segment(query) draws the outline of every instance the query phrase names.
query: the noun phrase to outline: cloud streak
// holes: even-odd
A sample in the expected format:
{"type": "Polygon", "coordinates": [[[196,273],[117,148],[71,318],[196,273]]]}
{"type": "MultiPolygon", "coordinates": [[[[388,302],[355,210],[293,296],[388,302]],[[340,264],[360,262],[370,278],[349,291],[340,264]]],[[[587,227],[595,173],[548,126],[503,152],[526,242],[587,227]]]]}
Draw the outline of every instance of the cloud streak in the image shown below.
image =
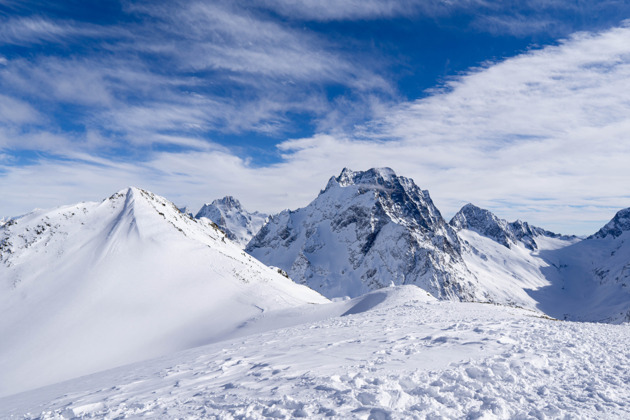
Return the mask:
{"type": "MultiPolygon", "coordinates": [[[[364,65],[340,46],[295,23],[281,24],[264,11],[220,3],[189,2],[131,7],[125,11],[137,19],[123,25],[120,37],[99,41],[97,52],[76,57],[41,54],[26,58],[7,55],[0,63],[0,172],[1,216],[16,215],[29,209],[104,197],[132,183],[193,207],[228,193],[239,197],[247,207],[271,212],[306,205],[328,181],[345,166],[356,170],[388,165],[430,191],[440,209],[448,216],[468,201],[492,210],[505,219],[519,218],[565,233],[592,233],[620,208],[630,206],[630,182],[625,174],[630,157],[630,103],[626,94],[630,79],[630,27],[624,26],[601,32],[577,34],[557,45],[534,50],[506,60],[491,63],[449,80],[419,100],[397,103],[397,92],[376,68],[364,65]],[[215,135],[253,131],[265,134],[291,129],[293,114],[307,114],[317,133],[278,143],[274,163],[260,166],[248,153],[239,153],[212,140],[215,135]],[[350,92],[334,97],[327,92],[333,88],[350,92]]],[[[23,30],[0,30],[0,38],[16,43],[72,43],[77,34],[46,26],[31,28],[22,21],[23,30]]],[[[363,19],[400,13],[401,2],[367,3],[364,9],[352,8],[354,15],[341,6],[320,19],[363,19]]],[[[273,9],[294,19],[307,19],[319,5],[283,1],[273,9]]],[[[472,7],[472,1],[435,7],[472,7]]]]}

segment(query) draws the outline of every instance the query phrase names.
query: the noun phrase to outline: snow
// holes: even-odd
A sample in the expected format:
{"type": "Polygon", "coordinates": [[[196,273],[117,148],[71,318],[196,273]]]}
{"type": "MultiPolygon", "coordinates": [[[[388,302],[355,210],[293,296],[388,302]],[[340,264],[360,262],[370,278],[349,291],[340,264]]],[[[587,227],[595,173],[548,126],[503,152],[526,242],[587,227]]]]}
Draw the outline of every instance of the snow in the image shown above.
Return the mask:
{"type": "Polygon", "coordinates": [[[583,240],[573,237],[557,237],[539,236],[535,238],[538,249],[533,251],[520,244],[515,244],[509,248],[474,231],[463,229],[457,233],[464,242],[463,255],[465,263],[478,280],[480,288],[490,301],[535,309],[555,318],[579,321],[614,322],[630,322],[630,232],[625,232],[617,237],[608,236],[603,238],[593,237],[583,240]]]}
{"type": "Polygon", "coordinates": [[[80,417],[87,418],[299,418],[525,418],[627,418],[630,414],[630,326],[557,321],[539,316],[536,312],[488,304],[436,301],[414,285],[380,290],[354,300],[268,312],[250,323],[247,335],[0,399],[0,418],[47,419],[80,417]],[[283,324],[284,328],[266,329],[283,324]]]}
{"type": "MultiPolygon", "coordinates": [[[[276,267],[268,267],[247,254],[206,218],[194,219],[163,198],[138,188],[127,188],[98,203],[86,203],[45,210],[0,222],[0,397],[0,418],[24,419],[99,418],[369,418],[630,418],[630,261],[630,211],[622,210],[598,233],[586,239],[553,234],[520,221],[509,223],[469,204],[457,219],[457,234],[443,219],[427,193],[386,167],[357,173],[345,168],[307,208],[274,216],[258,235],[257,257],[273,254],[276,267]],[[330,301],[310,289],[290,281],[283,269],[332,296],[358,296],[330,301]],[[486,303],[455,302],[475,299],[486,303]],[[571,321],[601,321],[607,324],[571,321]]],[[[229,197],[223,200],[236,221],[242,213],[239,202],[229,197]]]]}
{"type": "Polygon", "coordinates": [[[369,291],[392,285],[415,284],[437,297],[456,300],[468,300],[481,299],[474,277],[466,267],[459,253],[460,243],[454,230],[445,222],[426,191],[421,189],[410,179],[399,177],[389,168],[372,169],[365,171],[352,171],[346,168],[338,177],[332,177],[323,191],[306,207],[293,211],[284,211],[269,220],[247,246],[246,251],[264,263],[282,268],[297,282],[305,284],[329,298],[348,296],[356,297],[369,291]]]}
{"type": "Polygon", "coordinates": [[[625,209],[621,210],[614,216],[612,220],[599,230],[596,234],[592,235],[589,239],[603,239],[609,236],[616,238],[626,232],[630,231],[630,207],[625,209]]]}
{"type": "Polygon", "coordinates": [[[243,249],[253,237],[267,221],[268,215],[258,212],[249,212],[243,208],[240,202],[232,196],[227,196],[223,198],[215,200],[212,203],[206,204],[199,210],[195,217],[198,218],[207,218],[216,224],[226,234],[228,238],[236,243],[243,249]]]}
{"type": "Polygon", "coordinates": [[[180,213],[172,203],[151,193],[135,188],[128,188],[99,203],[85,203],[48,210],[37,211],[5,224],[0,231],[0,370],[0,395],[5,395],[117,366],[162,355],[216,341],[253,317],[270,310],[324,302],[325,298],[305,287],[297,284],[247,255],[208,222],[199,221],[180,213]]]}

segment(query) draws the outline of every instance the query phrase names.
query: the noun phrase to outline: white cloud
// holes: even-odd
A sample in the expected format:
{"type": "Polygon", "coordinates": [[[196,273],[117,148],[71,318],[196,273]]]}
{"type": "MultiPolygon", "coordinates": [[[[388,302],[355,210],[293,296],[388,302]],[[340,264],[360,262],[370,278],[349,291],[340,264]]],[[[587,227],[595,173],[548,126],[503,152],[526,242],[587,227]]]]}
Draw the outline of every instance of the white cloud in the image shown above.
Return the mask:
{"type": "Polygon", "coordinates": [[[54,21],[40,17],[18,17],[10,18],[0,19],[0,44],[28,45],[49,42],[59,43],[67,41],[70,37],[120,37],[124,35],[128,35],[124,29],[120,28],[116,30],[100,26],[71,21],[54,21]]]}
{"type": "Polygon", "coordinates": [[[10,124],[10,125],[31,123],[40,122],[44,119],[32,106],[25,102],[15,98],[10,97],[6,95],[0,94],[0,124],[10,124]]]}
{"type": "MultiPolygon", "coordinates": [[[[197,143],[195,137],[165,134],[154,140],[195,147],[197,151],[180,153],[152,153],[135,166],[101,158],[97,161],[75,155],[79,162],[65,163],[43,159],[37,164],[25,167],[5,166],[0,191],[3,201],[0,214],[9,215],[35,207],[104,197],[131,183],[152,190],[178,203],[197,207],[207,201],[229,193],[241,198],[247,208],[274,211],[306,205],[332,176],[346,166],[356,170],[377,166],[390,166],[400,174],[411,177],[423,188],[428,189],[438,206],[447,217],[468,201],[495,211],[501,218],[520,218],[563,233],[593,233],[619,209],[630,206],[630,178],[626,175],[630,156],[630,101],[626,92],[630,82],[630,28],[622,27],[599,33],[581,33],[558,45],[532,51],[456,78],[424,99],[380,110],[384,117],[346,134],[333,133],[286,141],[278,146],[284,160],[268,167],[254,167],[247,161],[211,144],[197,143]]],[[[157,113],[155,121],[141,113],[128,115],[139,124],[117,120],[123,126],[134,128],[134,135],[149,134],[151,125],[167,129],[160,119],[182,124],[205,124],[210,106],[189,114],[186,107],[170,109],[175,115],[157,113]]],[[[64,148],[62,139],[42,134],[26,139],[43,144],[48,140],[64,148]]],[[[88,144],[98,144],[97,134],[88,144]]],[[[167,112],[168,106],[154,108],[167,112]]]]}
{"type": "Polygon", "coordinates": [[[565,36],[575,30],[577,24],[582,30],[592,30],[620,22],[613,20],[617,17],[622,18],[630,12],[630,3],[616,0],[605,0],[593,2],[578,2],[567,0],[506,0],[502,1],[470,0],[350,0],[343,1],[329,0],[261,0],[257,5],[292,19],[312,21],[335,21],[381,19],[424,16],[432,19],[437,23],[453,24],[447,20],[454,16],[460,19],[457,23],[460,27],[493,34],[521,36],[540,34],[550,34],[554,36],[565,36]]]}
{"type": "MultiPolygon", "coordinates": [[[[42,113],[50,116],[48,131],[61,131],[58,126],[84,127],[87,132],[115,132],[112,141],[147,145],[155,138],[176,132],[185,137],[201,137],[199,133],[254,131],[267,134],[293,129],[289,113],[306,115],[323,121],[334,109],[326,94],[325,85],[343,86],[360,95],[393,95],[394,89],[382,78],[364,66],[357,66],[348,55],[335,52],[335,46],[310,32],[229,4],[197,2],[182,2],[148,6],[128,5],[136,21],[108,26],[87,25],[69,21],[55,21],[39,17],[8,18],[0,22],[0,42],[26,45],[30,43],[62,42],[84,48],[85,37],[93,37],[94,48],[78,56],[48,55],[46,50],[38,51],[32,56],[0,61],[0,89],[6,94],[27,100],[42,113]]],[[[369,115],[371,107],[357,108],[369,115]]]]}

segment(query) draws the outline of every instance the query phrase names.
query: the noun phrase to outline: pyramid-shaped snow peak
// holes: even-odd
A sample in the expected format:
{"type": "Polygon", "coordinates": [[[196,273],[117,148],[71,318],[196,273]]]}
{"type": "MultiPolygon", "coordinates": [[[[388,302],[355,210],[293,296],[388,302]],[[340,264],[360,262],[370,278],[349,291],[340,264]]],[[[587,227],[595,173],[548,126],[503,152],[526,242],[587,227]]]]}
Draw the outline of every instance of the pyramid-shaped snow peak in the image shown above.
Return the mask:
{"type": "Polygon", "coordinates": [[[474,278],[467,269],[460,255],[460,243],[454,230],[446,224],[427,191],[421,190],[411,179],[396,175],[389,167],[362,171],[343,170],[338,177],[332,177],[325,188],[314,201],[304,208],[294,211],[285,211],[272,217],[248,245],[247,251],[264,262],[285,269],[293,279],[308,285],[328,297],[357,296],[371,290],[393,285],[416,284],[439,298],[470,300],[475,297],[474,278]]]}
{"type": "Polygon", "coordinates": [[[194,219],[182,213],[168,200],[137,188],[127,188],[100,202],[85,203],[34,212],[0,226],[0,369],[0,395],[11,393],[217,340],[235,330],[237,326],[265,311],[327,300],[304,286],[298,285],[249,256],[231,242],[210,221],[194,219]]]}

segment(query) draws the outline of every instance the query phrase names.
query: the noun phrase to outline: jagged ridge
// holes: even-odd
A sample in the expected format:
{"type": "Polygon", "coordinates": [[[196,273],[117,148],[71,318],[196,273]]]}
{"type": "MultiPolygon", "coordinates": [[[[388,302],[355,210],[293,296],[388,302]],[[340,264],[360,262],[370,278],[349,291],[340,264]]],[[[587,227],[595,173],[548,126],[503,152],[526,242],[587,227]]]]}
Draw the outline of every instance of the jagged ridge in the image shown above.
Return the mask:
{"type": "Polygon", "coordinates": [[[232,196],[227,196],[223,198],[215,200],[211,203],[204,205],[195,216],[197,219],[204,217],[213,221],[226,235],[230,240],[234,241],[244,248],[251,239],[260,229],[267,219],[268,215],[258,212],[249,212],[243,208],[240,202],[232,196]]]}
{"type": "Polygon", "coordinates": [[[345,168],[338,177],[332,177],[316,199],[306,207],[295,211],[285,211],[271,218],[245,249],[263,262],[285,269],[293,279],[308,285],[328,297],[345,296],[357,296],[368,291],[395,284],[416,284],[439,298],[468,300],[479,298],[473,285],[474,277],[466,268],[460,255],[460,243],[454,230],[446,224],[427,192],[418,188],[411,179],[398,176],[389,167],[355,172],[345,168]]]}
{"type": "Polygon", "coordinates": [[[515,244],[520,243],[530,250],[535,250],[539,247],[536,241],[536,237],[540,236],[544,236],[552,238],[559,238],[563,236],[529,224],[520,220],[513,222],[509,222],[499,218],[491,212],[469,203],[464,206],[460,210],[451,220],[449,224],[457,230],[466,229],[474,231],[493,240],[510,249],[515,244]]]}

